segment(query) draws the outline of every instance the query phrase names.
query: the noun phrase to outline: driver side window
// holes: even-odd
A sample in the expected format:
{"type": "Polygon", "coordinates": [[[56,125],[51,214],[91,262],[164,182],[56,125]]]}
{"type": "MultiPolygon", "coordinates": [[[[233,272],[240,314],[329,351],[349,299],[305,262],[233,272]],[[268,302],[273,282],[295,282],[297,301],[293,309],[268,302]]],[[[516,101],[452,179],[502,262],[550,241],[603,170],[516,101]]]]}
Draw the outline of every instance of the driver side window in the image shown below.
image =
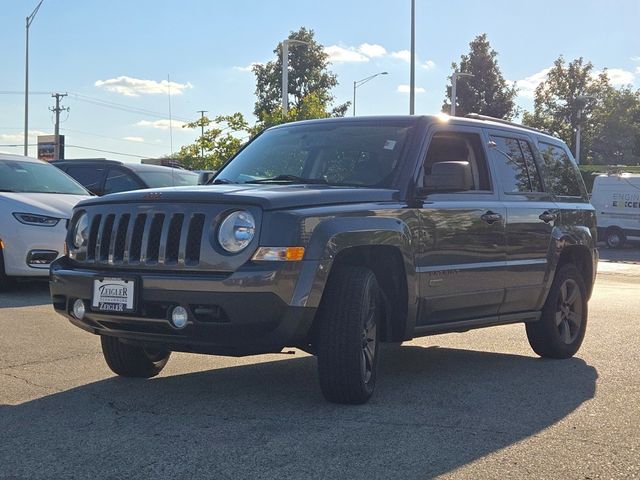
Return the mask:
{"type": "Polygon", "coordinates": [[[441,162],[468,162],[470,167],[473,182],[471,190],[480,191],[491,191],[487,162],[480,135],[475,133],[448,131],[450,132],[438,132],[432,137],[423,166],[422,178],[432,174],[433,164],[441,162]]]}

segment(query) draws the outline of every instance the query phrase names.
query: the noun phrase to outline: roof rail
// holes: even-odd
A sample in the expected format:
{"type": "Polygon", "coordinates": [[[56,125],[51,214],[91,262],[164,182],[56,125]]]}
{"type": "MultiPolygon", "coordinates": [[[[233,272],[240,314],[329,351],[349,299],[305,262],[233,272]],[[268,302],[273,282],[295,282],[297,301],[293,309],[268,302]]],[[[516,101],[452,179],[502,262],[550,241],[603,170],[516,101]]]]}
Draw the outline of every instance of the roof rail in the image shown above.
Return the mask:
{"type": "Polygon", "coordinates": [[[490,121],[517,127],[533,131],[546,135],[553,136],[548,132],[538,129],[507,120],[479,114],[475,113],[469,113],[464,116],[468,118],[477,120],[490,121]]]}
{"type": "Polygon", "coordinates": [[[79,158],[72,158],[68,159],[55,160],[48,163],[79,163],[83,162],[90,163],[101,163],[115,165],[124,165],[124,162],[120,161],[101,158],[85,158],[87,159],[79,158]]]}

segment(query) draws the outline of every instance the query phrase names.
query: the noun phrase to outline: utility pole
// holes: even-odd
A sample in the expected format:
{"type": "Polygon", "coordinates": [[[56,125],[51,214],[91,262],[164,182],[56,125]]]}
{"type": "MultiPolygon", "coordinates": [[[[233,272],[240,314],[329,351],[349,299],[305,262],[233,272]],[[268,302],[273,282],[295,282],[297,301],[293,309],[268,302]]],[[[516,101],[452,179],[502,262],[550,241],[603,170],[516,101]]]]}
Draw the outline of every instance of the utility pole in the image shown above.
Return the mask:
{"type": "Polygon", "coordinates": [[[55,114],[55,129],[54,134],[55,138],[54,153],[54,160],[60,160],[60,137],[59,133],[60,113],[62,111],[67,111],[70,109],[67,107],[62,107],[60,104],[61,99],[68,95],[65,93],[54,93],[51,97],[55,98],[56,106],[49,109],[55,114]]]}
{"type": "Polygon", "coordinates": [[[204,160],[204,114],[208,112],[209,111],[201,110],[200,109],[199,113],[201,113],[201,159],[204,160]]]}

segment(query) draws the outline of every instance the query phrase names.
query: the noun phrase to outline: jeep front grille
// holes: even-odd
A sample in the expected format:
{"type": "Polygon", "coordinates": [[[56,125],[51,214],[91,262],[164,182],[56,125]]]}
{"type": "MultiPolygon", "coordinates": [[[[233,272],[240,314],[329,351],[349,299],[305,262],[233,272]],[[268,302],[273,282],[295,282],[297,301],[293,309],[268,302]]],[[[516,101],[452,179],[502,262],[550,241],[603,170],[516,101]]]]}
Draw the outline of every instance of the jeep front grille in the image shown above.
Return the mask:
{"type": "Polygon", "coordinates": [[[86,262],[95,264],[125,266],[197,266],[200,259],[200,253],[205,223],[205,215],[200,213],[174,213],[151,212],[145,213],[95,214],[91,220],[86,255],[86,262]]]}

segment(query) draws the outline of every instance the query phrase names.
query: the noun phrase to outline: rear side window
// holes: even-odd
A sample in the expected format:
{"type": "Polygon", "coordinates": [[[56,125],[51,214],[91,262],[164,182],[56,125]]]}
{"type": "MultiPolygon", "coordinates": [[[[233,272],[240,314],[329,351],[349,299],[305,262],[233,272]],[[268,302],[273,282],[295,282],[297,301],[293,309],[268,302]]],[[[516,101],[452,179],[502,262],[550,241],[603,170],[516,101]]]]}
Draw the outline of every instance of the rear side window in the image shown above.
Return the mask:
{"type": "Polygon", "coordinates": [[[66,173],[75,179],[93,193],[97,193],[101,186],[104,175],[105,169],[97,166],[70,166],[66,171],[66,173]]]}
{"type": "Polygon", "coordinates": [[[130,174],[123,170],[117,169],[111,169],[105,183],[104,194],[135,190],[142,188],[140,184],[130,174]]]}
{"type": "Polygon", "coordinates": [[[549,191],[558,196],[582,197],[581,183],[578,170],[564,149],[560,147],[539,141],[539,148],[544,162],[546,173],[546,184],[549,191]]]}
{"type": "Polygon", "coordinates": [[[505,193],[522,193],[539,192],[543,191],[538,170],[534,158],[531,147],[528,142],[514,138],[503,137],[499,136],[491,136],[491,140],[495,143],[493,158],[497,173],[505,193]]]}

